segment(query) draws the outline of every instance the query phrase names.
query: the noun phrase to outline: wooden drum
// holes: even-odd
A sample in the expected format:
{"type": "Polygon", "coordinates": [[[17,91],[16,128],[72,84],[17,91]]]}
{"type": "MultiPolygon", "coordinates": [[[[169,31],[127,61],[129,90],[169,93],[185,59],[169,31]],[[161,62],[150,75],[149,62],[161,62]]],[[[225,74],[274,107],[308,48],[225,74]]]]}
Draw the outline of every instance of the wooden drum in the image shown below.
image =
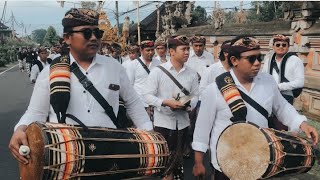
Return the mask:
{"type": "Polygon", "coordinates": [[[163,174],[168,163],[169,155],[169,151],[166,140],[158,133],[154,132],[150,132],[134,129],[116,129],[96,127],[89,128],[86,132],[79,126],[51,123],[43,123],[37,122],[31,124],[26,131],[29,143],[31,159],[27,165],[19,163],[20,175],[22,180],[59,179],[119,179],[134,178],[150,176],[159,176],[163,174]]]}
{"type": "Polygon", "coordinates": [[[266,128],[260,128],[254,124],[250,123],[234,123],[225,129],[220,136],[217,145],[217,157],[218,163],[223,173],[231,179],[244,180],[250,180],[263,179],[273,177],[278,177],[290,174],[296,174],[308,172],[314,164],[316,159],[315,152],[311,145],[307,140],[300,137],[290,135],[284,132],[266,128]]]}

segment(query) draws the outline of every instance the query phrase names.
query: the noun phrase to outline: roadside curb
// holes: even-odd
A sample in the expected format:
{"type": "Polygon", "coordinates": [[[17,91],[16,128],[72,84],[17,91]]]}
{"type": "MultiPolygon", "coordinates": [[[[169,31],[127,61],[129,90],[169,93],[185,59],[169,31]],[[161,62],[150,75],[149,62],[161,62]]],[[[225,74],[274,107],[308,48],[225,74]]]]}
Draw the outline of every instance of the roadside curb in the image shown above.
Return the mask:
{"type": "Polygon", "coordinates": [[[7,64],[6,65],[5,67],[0,67],[0,73],[18,64],[18,62],[15,62],[7,64]]]}

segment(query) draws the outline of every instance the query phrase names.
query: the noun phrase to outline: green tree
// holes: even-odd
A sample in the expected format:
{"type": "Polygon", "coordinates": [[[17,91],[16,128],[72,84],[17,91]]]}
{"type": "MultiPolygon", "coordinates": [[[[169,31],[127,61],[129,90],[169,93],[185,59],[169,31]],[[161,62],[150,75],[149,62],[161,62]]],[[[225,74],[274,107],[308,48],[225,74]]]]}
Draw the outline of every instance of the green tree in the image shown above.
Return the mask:
{"type": "Polygon", "coordinates": [[[202,6],[198,6],[193,10],[192,15],[191,26],[195,26],[204,25],[208,24],[208,20],[207,13],[205,9],[206,8],[200,7],[202,6]]]}
{"type": "Polygon", "coordinates": [[[82,8],[86,8],[90,9],[95,10],[96,4],[95,2],[87,1],[81,1],[81,3],[80,3],[82,8]]]}
{"type": "Polygon", "coordinates": [[[286,7],[290,7],[295,8],[299,7],[299,2],[295,2],[275,1],[253,1],[255,2],[251,2],[252,7],[251,11],[250,9],[248,15],[247,20],[250,22],[262,22],[260,21],[266,22],[278,19],[283,18],[283,8],[286,7]]]}
{"type": "Polygon", "coordinates": [[[59,40],[59,36],[57,34],[55,29],[53,28],[55,27],[49,26],[47,30],[46,35],[45,34],[43,45],[48,46],[52,46],[58,42],[59,40]]]}
{"type": "Polygon", "coordinates": [[[32,30],[32,34],[31,36],[33,41],[41,45],[43,44],[44,38],[47,32],[45,29],[37,29],[33,31],[32,30]]]}

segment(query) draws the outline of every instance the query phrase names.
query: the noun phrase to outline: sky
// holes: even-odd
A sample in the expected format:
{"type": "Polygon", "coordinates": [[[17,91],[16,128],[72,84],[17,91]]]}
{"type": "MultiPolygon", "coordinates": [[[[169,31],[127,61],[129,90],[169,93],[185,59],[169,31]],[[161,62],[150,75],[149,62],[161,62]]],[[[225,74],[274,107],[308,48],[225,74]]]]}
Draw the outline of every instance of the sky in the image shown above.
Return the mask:
{"type": "MultiPolygon", "coordinates": [[[[2,18],[5,25],[11,28],[13,24],[13,26],[16,31],[20,37],[26,34],[31,34],[32,31],[36,29],[46,29],[50,26],[54,27],[59,35],[63,34],[62,33],[62,28],[61,21],[64,15],[70,8],[75,7],[80,7],[80,1],[70,0],[65,1],[63,8],[58,1],[48,1],[38,0],[30,1],[22,0],[18,1],[10,0],[6,1],[7,5],[5,11],[4,10],[5,0],[0,0],[0,18],[2,18]],[[12,24],[12,14],[15,20],[12,24]]],[[[107,13],[109,19],[112,25],[116,25],[115,14],[115,1],[107,0],[104,4],[103,8],[107,13]]],[[[119,6],[119,13],[128,11],[136,7],[132,0],[121,0],[118,2],[119,6]]],[[[156,2],[148,6],[140,9],[140,20],[142,20],[156,9],[156,5],[161,3],[156,2]]],[[[212,13],[214,1],[196,1],[195,5],[205,7],[208,13],[212,13]]],[[[226,8],[233,8],[240,5],[240,1],[219,1],[221,7],[226,8]]],[[[136,10],[132,12],[127,14],[130,18],[130,20],[137,21],[137,15],[136,10]]],[[[244,8],[250,8],[250,1],[244,1],[244,8]]],[[[140,0],[140,6],[151,1],[144,1],[140,0]]],[[[125,15],[119,18],[120,23],[124,21],[125,15]]]]}

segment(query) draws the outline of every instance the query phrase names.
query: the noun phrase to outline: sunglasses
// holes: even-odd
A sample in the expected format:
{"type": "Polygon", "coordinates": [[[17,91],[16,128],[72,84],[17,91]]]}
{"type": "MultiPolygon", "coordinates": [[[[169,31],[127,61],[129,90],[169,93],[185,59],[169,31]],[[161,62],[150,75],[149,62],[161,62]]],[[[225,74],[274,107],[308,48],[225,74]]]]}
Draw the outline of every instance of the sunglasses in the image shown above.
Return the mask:
{"type": "Polygon", "coordinates": [[[274,45],[277,47],[281,47],[279,46],[286,47],[287,47],[287,44],[285,43],[278,43],[274,45]]]}
{"type": "Polygon", "coordinates": [[[242,56],[240,57],[247,59],[251,64],[255,64],[254,63],[257,59],[260,63],[262,61],[262,57],[260,53],[259,55],[246,56],[242,56]]]}
{"type": "Polygon", "coordinates": [[[101,39],[103,35],[104,31],[99,29],[99,28],[92,29],[88,28],[86,28],[76,31],[69,31],[69,33],[76,33],[81,32],[86,40],[88,40],[92,37],[92,33],[94,34],[97,39],[101,39]]]}

